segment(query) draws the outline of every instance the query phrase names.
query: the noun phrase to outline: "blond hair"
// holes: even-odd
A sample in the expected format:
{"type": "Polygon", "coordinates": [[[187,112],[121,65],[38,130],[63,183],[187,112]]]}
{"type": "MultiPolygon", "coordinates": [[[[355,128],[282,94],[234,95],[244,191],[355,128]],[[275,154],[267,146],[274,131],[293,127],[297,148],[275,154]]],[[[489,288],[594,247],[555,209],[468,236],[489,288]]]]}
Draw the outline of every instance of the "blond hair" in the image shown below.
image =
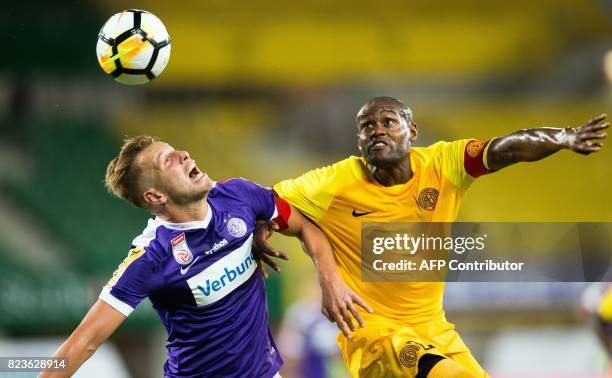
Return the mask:
{"type": "Polygon", "coordinates": [[[118,155],[108,163],[105,180],[105,185],[109,192],[119,198],[129,202],[136,207],[145,208],[146,204],[141,192],[141,178],[142,170],[140,166],[135,163],[136,159],[141,152],[154,143],[159,142],[158,138],[146,135],[139,135],[125,140],[118,155]]]}

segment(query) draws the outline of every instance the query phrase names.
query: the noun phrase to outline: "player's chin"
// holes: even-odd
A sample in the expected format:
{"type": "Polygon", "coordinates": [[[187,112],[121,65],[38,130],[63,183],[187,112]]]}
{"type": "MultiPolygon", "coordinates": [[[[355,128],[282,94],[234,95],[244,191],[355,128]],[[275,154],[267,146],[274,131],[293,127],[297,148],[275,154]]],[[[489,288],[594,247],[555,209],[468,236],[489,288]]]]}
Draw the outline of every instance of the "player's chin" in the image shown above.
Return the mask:
{"type": "Polygon", "coordinates": [[[192,189],[196,192],[208,192],[212,189],[213,183],[212,181],[209,177],[205,175],[205,176],[196,181],[191,183],[192,189]]]}
{"type": "Polygon", "coordinates": [[[210,191],[210,188],[207,188],[202,187],[198,188],[194,188],[194,190],[189,194],[184,197],[186,197],[186,201],[184,202],[188,203],[197,202],[203,200],[210,191]]]}
{"type": "Polygon", "coordinates": [[[369,151],[366,156],[366,160],[369,164],[382,167],[387,166],[394,164],[398,160],[391,153],[381,150],[376,150],[374,151],[369,151]]]}
{"type": "Polygon", "coordinates": [[[213,185],[213,181],[210,178],[206,173],[204,173],[204,177],[201,180],[202,184],[206,190],[206,191],[210,191],[211,190],[213,185]]]}

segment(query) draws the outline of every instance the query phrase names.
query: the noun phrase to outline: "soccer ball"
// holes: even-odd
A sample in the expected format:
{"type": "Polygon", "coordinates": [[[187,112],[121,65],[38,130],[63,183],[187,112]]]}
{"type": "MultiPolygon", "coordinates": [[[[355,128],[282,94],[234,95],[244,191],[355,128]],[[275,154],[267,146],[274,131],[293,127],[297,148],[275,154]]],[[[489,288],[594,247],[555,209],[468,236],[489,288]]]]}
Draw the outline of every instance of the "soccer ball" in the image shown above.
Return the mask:
{"type": "Polygon", "coordinates": [[[161,74],[169,60],[171,48],[169,35],[161,20],[151,13],[142,10],[130,9],[114,15],[105,23],[99,33],[96,49],[98,61],[105,73],[109,74],[117,81],[124,84],[134,85],[147,83],[161,74]]]}

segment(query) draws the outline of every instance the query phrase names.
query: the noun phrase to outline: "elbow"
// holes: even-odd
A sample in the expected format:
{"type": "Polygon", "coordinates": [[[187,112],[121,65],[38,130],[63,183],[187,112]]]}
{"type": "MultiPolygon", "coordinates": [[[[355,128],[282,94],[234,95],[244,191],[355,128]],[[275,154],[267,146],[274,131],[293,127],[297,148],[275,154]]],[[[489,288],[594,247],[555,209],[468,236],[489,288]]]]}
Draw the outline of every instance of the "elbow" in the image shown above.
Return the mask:
{"type": "Polygon", "coordinates": [[[88,356],[89,356],[93,355],[98,348],[100,344],[92,340],[85,345],[85,350],[88,356]]]}
{"type": "MultiPolygon", "coordinates": [[[[80,339],[74,340],[76,341],[73,345],[74,351],[82,353],[86,356],[85,359],[89,358],[100,347],[101,341],[96,338],[95,335],[82,335],[80,339]]],[[[71,351],[68,353],[72,355],[71,351]]]]}

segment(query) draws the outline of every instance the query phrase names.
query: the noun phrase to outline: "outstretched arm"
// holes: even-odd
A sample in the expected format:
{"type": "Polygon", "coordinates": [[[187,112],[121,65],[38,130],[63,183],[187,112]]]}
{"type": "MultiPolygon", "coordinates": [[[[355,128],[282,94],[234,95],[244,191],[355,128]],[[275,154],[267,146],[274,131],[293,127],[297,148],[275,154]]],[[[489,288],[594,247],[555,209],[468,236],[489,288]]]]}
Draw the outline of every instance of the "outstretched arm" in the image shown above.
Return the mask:
{"type": "Polygon", "coordinates": [[[586,155],[599,151],[604,146],[602,141],[608,135],[603,130],[609,127],[609,123],[600,123],[606,118],[606,114],[602,114],[576,128],[554,128],[546,127],[520,130],[512,134],[494,139],[488,149],[487,156],[488,170],[495,171],[519,162],[527,162],[540,160],[562,149],[566,149],[586,155]]]}
{"type": "Polygon", "coordinates": [[[63,371],[53,372],[43,372],[38,378],[51,378],[68,377],[72,376],[85,361],[94,354],[97,349],[119,326],[127,317],[102,300],[98,300],[91,308],[80,324],[66,341],[61,346],[55,353],[53,357],[67,358],[67,369],[63,371]]]}

